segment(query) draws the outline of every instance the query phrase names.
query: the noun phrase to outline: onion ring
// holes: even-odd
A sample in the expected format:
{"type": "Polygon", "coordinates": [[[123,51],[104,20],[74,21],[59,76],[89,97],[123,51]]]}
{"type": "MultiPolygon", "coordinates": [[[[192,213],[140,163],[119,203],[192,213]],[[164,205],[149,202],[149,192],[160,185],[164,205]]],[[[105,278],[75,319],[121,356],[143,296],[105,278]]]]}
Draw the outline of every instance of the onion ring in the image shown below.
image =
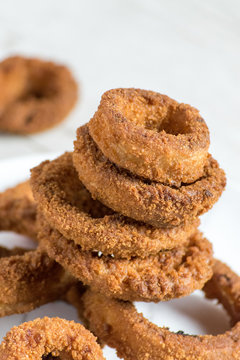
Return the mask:
{"type": "Polygon", "coordinates": [[[48,358],[51,356],[58,359],[79,360],[104,360],[101,348],[97,343],[95,337],[86,329],[81,324],[58,318],[50,318],[47,317],[24,323],[17,327],[14,327],[8,332],[0,346],[0,356],[1,360],[22,360],[29,359],[40,360],[48,358]]]}
{"type": "MultiPolygon", "coordinates": [[[[8,249],[0,246],[0,317],[16,313],[21,313],[32,310],[37,307],[51,301],[58,299],[75,281],[61,266],[47,256],[42,250],[38,248],[32,251],[20,248],[8,249]]],[[[33,235],[37,238],[36,206],[31,193],[29,182],[25,182],[18,185],[14,188],[9,189],[0,195],[0,231],[11,230],[26,235],[33,235]]]]}
{"type": "Polygon", "coordinates": [[[81,245],[82,250],[96,251],[100,251],[105,255],[112,255],[122,258],[129,258],[133,256],[145,257],[151,254],[155,254],[164,249],[171,249],[177,246],[184,244],[187,240],[196,230],[199,223],[198,219],[192,222],[170,229],[156,229],[152,227],[135,221],[112,212],[99,202],[92,199],[89,193],[79,180],[77,173],[72,163],[71,153],[67,153],[55,160],[50,162],[45,162],[32,170],[31,182],[35,198],[41,211],[51,226],[56,229],[68,239],[73,240],[77,244],[81,245]]]}
{"type": "Polygon", "coordinates": [[[136,311],[135,307],[130,303],[107,298],[100,294],[94,293],[88,290],[83,296],[81,300],[85,308],[84,314],[93,333],[110,346],[116,348],[119,357],[123,357],[126,360],[144,360],[148,359],[155,360],[163,359],[168,360],[234,360],[240,359],[240,278],[235,274],[223,263],[217,261],[215,265],[213,278],[209,282],[204,289],[207,297],[215,298],[222,304],[229,314],[234,325],[232,329],[220,335],[215,336],[209,335],[193,336],[185,334],[171,332],[166,328],[160,328],[153,324],[136,311]]]}
{"type": "Polygon", "coordinates": [[[16,249],[10,250],[0,247],[0,317],[18,313],[22,313],[33,310],[35,308],[49,302],[57,300],[75,281],[61,266],[47,256],[42,250],[38,249],[33,251],[29,251],[22,249],[16,249]]]}
{"type": "Polygon", "coordinates": [[[207,161],[208,151],[210,141],[208,127],[200,115],[198,110],[186,104],[181,104],[165,95],[151,91],[129,88],[131,89],[114,89],[104,93],[97,111],[89,123],[89,130],[92,137],[106,157],[119,166],[130,171],[134,174],[169,185],[180,187],[182,183],[192,183],[204,175],[204,167],[207,161]]]}
{"type": "Polygon", "coordinates": [[[165,227],[177,226],[185,222],[193,221],[195,218],[209,210],[218,199],[224,189],[226,182],[225,174],[223,170],[219,168],[218,163],[211,157],[208,158],[208,162],[204,169],[204,176],[193,184],[183,185],[179,188],[175,188],[154,182],[149,182],[141,178],[136,177],[119,168],[106,159],[102,153],[97,147],[89,134],[88,128],[86,125],[78,129],[77,134],[77,141],[75,141],[75,149],[73,155],[73,163],[78,172],[80,179],[93,196],[111,209],[136,220],[145,222],[157,227],[165,227]]]}
{"type": "Polygon", "coordinates": [[[109,256],[100,256],[96,253],[84,251],[72,241],[68,240],[55,229],[51,228],[43,217],[39,215],[39,237],[40,247],[43,247],[50,257],[57,261],[68,271],[85,285],[89,285],[92,289],[108,296],[118,298],[123,300],[140,301],[152,301],[167,300],[174,298],[181,297],[191,293],[196,289],[201,289],[206,282],[212,275],[212,246],[198,231],[190,238],[188,243],[181,247],[166,251],[159,252],[157,255],[152,255],[142,259],[137,257],[130,259],[116,259],[109,256]]]}
{"type": "Polygon", "coordinates": [[[20,234],[28,236],[33,239],[37,239],[36,218],[36,204],[33,198],[32,192],[30,186],[29,181],[24,181],[26,182],[21,183],[14,187],[8,189],[0,194],[0,230],[9,231],[13,231],[20,234]]]}
{"type": "Polygon", "coordinates": [[[77,85],[70,72],[65,66],[58,65],[54,63],[37,59],[14,56],[6,59],[0,63],[0,85],[2,90],[0,97],[0,131],[21,134],[30,134],[43,131],[54,126],[66,117],[74,105],[77,99],[77,85]]]}

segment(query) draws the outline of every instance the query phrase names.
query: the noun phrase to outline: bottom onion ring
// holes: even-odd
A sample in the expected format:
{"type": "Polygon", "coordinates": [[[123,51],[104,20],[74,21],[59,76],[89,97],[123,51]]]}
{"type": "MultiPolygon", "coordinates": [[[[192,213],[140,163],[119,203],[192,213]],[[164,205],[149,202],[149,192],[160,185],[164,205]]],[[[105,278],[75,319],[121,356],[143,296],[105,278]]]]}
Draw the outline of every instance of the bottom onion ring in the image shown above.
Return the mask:
{"type": "Polygon", "coordinates": [[[26,182],[21,183],[14,187],[8,189],[0,194],[0,230],[9,231],[14,231],[20,234],[28,236],[33,239],[36,239],[36,205],[32,193],[30,186],[29,181],[24,181],[26,182]]]}
{"type": "MultiPolygon", "coordinates": [[[[16,313],[21,313],[32,310],[37,307],[48,302],[58,299],[69,287],[75,280],[58,264],[47,256],[42,250],[38,248],[32,251],[20,248],[8,249],[0,246],[0,317],[16,313]]],[[[0,195],[0,231],[12,230],[18,233],[36,236],[37,231],[36,220],[36,207],[32,197],[28,181],[8,190],[0,195]]]]}
{"type": "Polygon", "coordinates": [[[225,333],[216,336],[206,335],[197,336],[171,332],[166,328],[160,328],[145,319],[142,314],[138,314],[133,304],[107,298],[102,295],[88,291],[83,296],[80,300],[85,309],[84,314],[89,324],[90,330],[103,341],[110,346],[117,349],[118,356],[128,360],[158,360],[162,359],[167,360],[240,360],[240,277],[235,274],[224,264],[217,260],[214,267],[214,274],[211,280],[207,284],[204,289],[206,296],[210,298],[215,298],[224,306],[231,318],[233,324],[233,328],[225,333]]]}
{"type": "Polygon", "coordinates": [[[44,318],[24,323],[17,327],[14,327],[8,332],[0,346],[0,356],[1,360],[39,360],[52,358],[57,359],[72,360],[104,360],[101,348],[97,343],[95,337],[86,329],[81,324],[58,318],[50,318],[46,317],[44,318]]]}
{"type": "Polygon", "coordinates": [[[84,251],[72,241],[68,240],[56,230],[50,227],[47,222],[43,217],[39,217],[39,238],[40,246],[46,250],[49,256],[58,262],[67,270],[85,285],[89,285],[94,290],[111,297],[134,301],[151,301],[168,300],[172,298],[181,297],[191,293],[196,289],[201,289],[206,282],[212,275],[212,248],[210,243],[198,232],[191,236],[186,244],[180,247],[170,250],[162,251],[156,255],[152,255],[143,259],[137,257],[130,259],[116,259],[110,256],[98,256],[98,253],[84,251]]]}

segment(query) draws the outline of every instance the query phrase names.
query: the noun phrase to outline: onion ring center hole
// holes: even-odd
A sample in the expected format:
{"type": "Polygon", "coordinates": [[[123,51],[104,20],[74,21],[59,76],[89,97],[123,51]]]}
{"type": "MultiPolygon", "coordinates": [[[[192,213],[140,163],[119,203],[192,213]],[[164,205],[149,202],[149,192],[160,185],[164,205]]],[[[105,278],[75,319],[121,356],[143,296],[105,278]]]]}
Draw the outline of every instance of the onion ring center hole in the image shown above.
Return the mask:
{"type": "Polygon", "coordinates": [[[42,69],[38,69],[38,71],[34,71],[34,72],[30,74],[24,90],[22,94],[20,94],[18,99],[19,101],[38,100],[50,98],[54,97],[58,92],[58,90],[56,86],[56,79],[57,81],[55,74],[50,71],[52,70],[42,69]]]}
{"type": "Polygon", "coordinates": [[[26,101],[32,99],[41,99],[45,97],[43,93],[42,93],[36,89],[34,90],[32,90],[28,92],[21,96],[19,100],[22,101],[26,101]]]}
{"type": "Polygon", "coordinates": [[[192,133],[192,130],[190,124],[190,118],[189,120],[190,112],[185,111],[184,107],[168,105],[164,103],[164,100],[157,100],[153,98],[146,96],[141,96],[128,100],[127,103],[124,99],[120,100],[120,105],[121,111],[126,118],[134,123],[138,126],[143,127],[148,130],[150,130],[159,133],[161,132],[177,136],[181,134],[183,135],[192,133]]]}
{"type": "Polygon", "coordinates": [[[42,360],[72,360],[73,358],[73,357],[65,352],[63,352],[58,355],[60,356],[53,356],[51,353],[47,355],[43,355],[42,358],[42,360]]]}
{"type": "Polygon", "coordinates": [[[148,303],[138,302],[134,303],[137,311],[143,313],[143,316],[153,323],[160,327],[168,327],[171,331],[176,332],[182,331],[186,334],[197,335],[203,335],[207,334],[216,335],[221,334],[230,329],[230,320],[226,312],[221,305],[217,304],[217,300],[210,300],[206,299],[201,291],[197,291],[192,294],[184,298],[171,300],[166,302],[152,303],[148,303]]]}
{"type": "Polygon", "coordinates": [[[65,352],[61,352],[59,355],[60,356],[54,356],[51,354],[46,355],[42,356],[42,360],[71,360],[74,358],[71,355],[65,352]]]}
{"type": "Polygon", "coordinates": [[[12,249],[15,247],[20,247],[26,249],[35,249],[37,246],[36,242],[26,236],[20,235],[10,231],[1,231],[0,234],[0,246],[6,247],[8,249],[12,249]]]}

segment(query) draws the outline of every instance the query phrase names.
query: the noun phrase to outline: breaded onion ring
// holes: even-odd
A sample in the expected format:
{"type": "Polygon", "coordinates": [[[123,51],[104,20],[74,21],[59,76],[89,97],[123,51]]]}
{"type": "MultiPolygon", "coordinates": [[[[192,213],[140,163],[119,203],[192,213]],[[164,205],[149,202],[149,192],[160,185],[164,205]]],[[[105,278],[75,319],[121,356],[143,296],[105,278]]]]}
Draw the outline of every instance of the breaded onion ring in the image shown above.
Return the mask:
{"type": "Polygon", "coordinates": [[[183,185],[179,188],[175,188],[154,182],[150,182],[134,176],[112,164],[102,153],[96,145],[89,134],[88,128],[86,125],[78,129],[73,156],[73,162],[78,172],[80,179],[93,196],[110,208],[124,215],[139,221],[145,222],[157,227],[167,226],[165,227],[177,226],[185,222],[193,221],[197,217],[209,210],[218,199],[224,189],[226,182],[225,174],[223,170],[219,168],[218,164],[210,155],[204,168],[204,176],[192,184],[187,185],[183,185]]]}
{"type": "Polygon", "coordinates": [[[37,235],[36,222],[36,204],[33,198],[32,192],[28,181],[24,181],[26,182],[21,183],[14,187],[8,189],[0,194],[0,230],[17,232],[17,233],[28,236],[33,239],[36,239],[37,235]]]}
{"type": "Polygon", "coordinates": [[[30,311],[37,307],[49,302],[56,300],[74,283],[74,279],[58,264],[47,256],[42,250],[38,249],[33,251],[29,251],[22,249],[16,249],[10,250],[0,247],[0,317],[30,311]]]}
{"type": "MultiPolygon", "coordinates": [[[[0,246],[0,317],[16,313],[21,313],[32,310],[37,307],[48,302],[58,299],[69,287],[75,280],[61,266],[51,259],[40,249],[30,251],[20,248],[15,248],[11,250],[0,246]]],[[[0,230],[3,231],[9,230],[29,236],[34,235],[36,240],[37,235],[36,212],[36,206],[30,189],[29,182],[18,184],[15,188],[10,188],[0,195],[0,230]]]]}
{"type": "Polygon", "coordinates": [[[73,360],[104,360],[101,348],[97,343],[95,337],[86,329],[81,324],[58,318],[50,318],[47,317],[24,323],[17,327],[13,327],[6,335],[0,346],[0,356],[1,360],[39,360],[52,358],[73,360]]]}
{"type": "Polygon", "coordinates": [[[148,179],[179,187],[183,183],[192,183],[204,175],[204,169],[207,159],[210,140],[208,127],[200,115],[198,110],[186,104],[181,104],[165,95],[150,91],[129,88],[131,89],[114,89],[104,93],[97,111],[89,124],[89,130],[92,137],[106,157],[119,166],[130,171],[135,174],[148,179]]]}
{"type": "Polygon", "coordinates": [[[0,99],[0,131],[21,134],[30,134],[43,131],[54,126],[65,118],[74,105],[77,99],[77,85],[69,70],[64,66],[38,59],[15,56],[6,59],[0,63],[0,86],[1,90],[0,99]]]}
{"type": "Polygon", "coordinates": [[[110,299],[100,294],[94,293],[88,290],[83,296],[82,300],[85,308],[84,314],[90,326],[90,330],[103,341],[107,343],[108,345],[117,349],[118,356],[127,360],[147,360],[145,359],[157,360],[161,359],[168,360],[234,360],[240,359],[240,278],[225,265],[217,261],[215,265],[213,278],[209,282],[204,289],[207,297],[215,298],[224,306],[231,318],[234,327],[223,334],[215,336],[211,335],[192,336],[186,334],[170,332],[167,328],[160,328],[144,318],[142,314],[137,313],[136,309],[131,303],[110,299]]]}
{"type": "Polygon", "coordinates": [[[47,161],[32,170],[31,182],[34,195],[42,212],[50,225],[64,235],[67,239],[74,240],[75,243],[81,245],[82,250],[96,251],[100,251],[105,255],[109,255],[113,254],[115,257],[128,258],[135,256],[145,257],[151,254],[157,254],[160,250],[171,249],[186,242],[190,235],[194,233],[199,223],[198,219],[192,222],[170,229],[156,229],[151,226],[140,223],[112,212],[99,202],[92,199],[89,193],[79,180],[77,173],[72,163],[71,153],[67,153],[52,162],[47,161]]]}
{"type": "Polygon", "coordinates": [[[44,218],[40,216],[39,235],[40,246],[46,250],[49,256],[57,261],[68,271],[85,285],[89,285],[92,289],[108,296],[125,300],[138,301],[151,301],[168,300],[172,298],[182,297],[191,293],[196,289],[201,289],[206,282],[212,275],[212,248],[210,243],[198,232],[194,234],[184,246],[167,251],[163,251],[143,259],[137,257],[130,259],[115,259],[110,256],[100,256],[96,253],[84,251],[72,241],[68,240],[57,231],[49,226],[44,218]]]}

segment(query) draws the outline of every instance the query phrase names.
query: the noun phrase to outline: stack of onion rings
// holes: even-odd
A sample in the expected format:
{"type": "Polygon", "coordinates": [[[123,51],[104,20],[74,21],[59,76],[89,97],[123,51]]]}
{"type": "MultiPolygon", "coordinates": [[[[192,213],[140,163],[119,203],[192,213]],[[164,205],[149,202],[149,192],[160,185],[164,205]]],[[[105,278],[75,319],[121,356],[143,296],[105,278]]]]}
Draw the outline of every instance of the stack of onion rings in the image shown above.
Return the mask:
{"type": "Polygon", "coordinates": [[[40,215],[39,238],[40,243],[49,256],[58,262],[79,280],[96,290],[117,298],[128,300],[137,300],[154,301],[165,300],[186,295],[197,289],[201,288],[212,275],[212,253],[211,246],[207,240],[202,237],[196,229],[197,224],[186,225],[173,229],[154,229],[141,223],[135,222],[114,213],[93,199],[81,183],[73,166],[70,152],[53,161],[47,161],[32,170],[31,181],[34,196],[37,201],[40,215]],[[167,248],[166,246],[169,234],[175,240],[167,248]],[[119,232],[113,230],[120,228],[119,232]]]}
{"type": "MultiPolygon", "coordinates": [[[[21,313],[32,310],[37,307],[48,302],[58,299],[75,281],[71,275],[69,274],[58,264],[54,260],[50,259],[42,249],[38,248],[32,251],[27,250],[20,247],[11,250],[0,246],[0,317],[16,313],[21,313]]],[[[36,216],[36,205],[33,199],[28,181],[6,191],[0,195],[0,230],[3,231],[9,230],[26,235],[32,235],[36,238],[37,231],[36,216]]]]}
{"type": "Polygon", "coordinates": [[[8,58],[0,63],[0,85],[1,89],[0,100],[0,131],[21,134],[30,134],[43,131],[54,126],[65,118],[74,105],[77,99],[77,85],[70,72],[65,66],[58,65],[54,63],[41,60],[16,56],[8,58]]]}
{"type": "Polygon", "coordinates": [[[199,114],[199,111],[189,105],[182,104],[164,95],[151,91],[131,89],[114,89],[104,93],[97,111],[89,123],[89,129],[91,136],[105,156],[117,165],[145,178],[170,185],[179,186],[183,183],[192,183],[204,175],[204,167],[207,160],[209,143],[209,133],[206,123],[199,114]]]}
{"type": "Polygon", "coordinates": [[[170,360],[231,360],[240,358],[240,278],[234,273],[224,264],[217,260],[214,267],[214,274],[212,278],[203,289],[207,297],[216,299],[224,306],[230,317],[233,326],[231,330],[217,336],[207,335],[188,335],[181,332],[177,333],[173,333],[166,328],[160,328],[146,320],[142,314],[138,314],[135,308],[131,303],[110,299],[100,294],[95,293],[88,290],[83,296],[79,304],[83,305],[85,309],[84,313],[90,328],[97,337],[108,345],[117,349],[118,356],[127,360],[144,360],[148,359],[155,360],[163,359],[170,360]]]}
{"type": "Polygon", "coordinates": [[[90,194],[79,180],[77,173],[72,163],[72,158],[70,153],[66,153],[57,159],[50,162],[46,161],[32,170],[31,181],[34,196],[38,204],[39,209],[52,227],[56,229],[68,239],[72,240],[84,250],[93,251],[100,251],[105,255],[114,255],[115,258],[130,258],[136,256],[144,258],[152,254],[157,254],[160,250],[171,249],[183,245],[192,234],[194,234],[199,223],[198,219],[171,229],[155,228],[149,225],[143,224],[115,213],[97,201],[92,199],[90,194]]]}
{"type": "Polygon", "coordinates": [[[87,125],[78,129],[73,156],[74,165],[78,172],[80,179],[90,192],[92,196],[100,201],[112,209],[124,215],[137,220],[145,222],[157,227],[165,227],[177,226],[188,221],[192,221],[202,214],[209,210],[218,199],[225,187],[226,181],[225,174],[223,170],[219,168],[218,163],[210,155],[207,159],[202,177],[191,184],[185,184],[178,188],[174,188],[160,183],[148,181],[130,174],[126,171],[119,168],[109,161],[98,148],[90,136],[87,125]]]}
{"type": "MultiPolygon", "coordinates": [[[[33,252],[17,248],[11,250],[0,248],[0,316],[29,310],[39,305],[60,297],[76,306],[100,341],[116,348],[119,355],[127,360],[153,360],[163,358],[167,360],[189,360],[238,359],[240,355],[240,278],[221,262],[213,260],[212,246],[197,229],[200,215],[209,210],[218,199],[225,187],[226,179],[217,162],[208,154],[209,142],[208,128],[196,109],[154,92],[135,89],[115,89],[104,94],[98,110],[89,124],[78,129],[74,153],[67,153],[52,161],[46,161],[32,170],[31,179],[32,193],[28,181],[0,194],[0,230],[12,230],[38,238],[39,244],[33,252]],[[181,333],[172,333],[166,328],[159,328],[143,318],[129,301],[165,301],[191,294],[195,289],[203,289],[207,298],[217,298],[229,313],[234,328],[222,335],[214,336],[192,336],[181,333]],[[75,284],[81,280],[79,293],[75,284]]],[[[12,131],[26,133],[42,130],[36,127],[40,115],[47,114],[43,129],[50,115],[54,113],[52,125],[66,112],[76,93],[73,80],[63,67],[62,71],[55,64],[20,58],[12,58],[0,64],[0,83],[8,78],[8,86],[0,98],[0,127],[8,121],[12,131]],[[69,97],[63,100],[66,89],[69,97]],[[18,86],[12,86],[17,78],[18,86]]],[[[0,347],[0,357],[4,360],[57,357],[64,360],[77,359],[103,359],[101,350],[90,333],[79,325],[65,320],[43,318],[11,330],[0,347]]]]}
{"type": "MultiPolygon", "coordinates": [[[[16,257],[30,256],[34,261],[36,255],[43,256],[53,264],[59,263],[69,285],[73,276],[89,288],[81,299],[89,325],[102,341],[116,347],[120,355],[130,359],[187,359],[191,360],[200,359],[200,349],[206,354],[205,341],[210,350],[205,359],[213,359],[209,337],[197,337],[196,343],[181,334],[174,334],[165,329],[158,329],[138,315],[130,303],[119,301],[165,301],[191,294],[194,290],[203,288],[208,297],[217,297],[228,310],[235,322],[239,319],[239,305],[235,297],[239,278],[217,261],[213,273],[213,258],[211,245],[197,229],[200,215],[209,210],[218,199],[224,189],[226,181],[224,172],[219,167],[217,162],[208,154],[209,136],[208,128],[196,109],[156,93],[130,89],[117,89],[104,95],[98,110],[89,124],[78,129],[74,153],[67,153],[52,161],[46,161],[32,170],[31,185],[35,203],[31,197],[34,215],[38,210],[37,223],[39,246],[33,253],[15,249],[16,257]],[[221,271],[228,272],[226,285],[219,279],[221,271]],[[142,342],[138,339],[149,330],[142,342]],[[175,345],[175,341],[181,344],[180,349],[175,345]],[[141,136],[144,140],[140,150],[141,136]],[[93,310],[96,305],[96,319],[93,310]],[[103,131],[105,125],[109,131],[103,131]]],[[[75,358],[72,353],[66,353],[61,344],[55,348],[36,352],[36,356],[59,356],[64,359],[75,358]]],[[[232,347],[231,341],[224,335],[222,346],[218,345],[218,340],[213,339],[220,357],[232,347]]],[[[77,293],[65,291],[62,297],[77,306],[77,293]]],[[[2,213],[10,202],[6,196],[2,213]]],[[[17,229],[9,222],[6,227],[17,229]]],[[[238,354],[238,346],[232,352],[238,354]]],[[[79,358],[81,349],[75,355],[79,358]]],[[[13,286],[6,284],[7,289],[13,286]]],[[[55,283],[62,283],[55,279],[55,283]]]]}
{"type": "Polygon", "coordinates": [[[210,243],[198,232],[191,236],[185,245],[171,250],[161,251],[156,255],[151,255],[143,259],[137,257],[130,259],[116,259],[109,256],[100,256],[96,253],[84,251],[72,241],[68,240],[59,232],[48,225],[47,219],[40,219],[39,234],[39,241],[41,245],[51,258],[55,259],[59,263],[85,285],[89,285],[92,289],[108,296],[124,300],[135,301],[164,301],[185,296],[202,287],[212,275],[212,248],[210,243]]]}
{"type": "Polygon", "coordinates": [[[58,318],[49,318],[45,317],[45,318],[24,323],[17,327],[14,327],[8,332],[0,346],[0,356],[1,360],[21,360],[30,359],[39,360],[53,358],[68,360],[104,360],[101,348],[97,343],[95,337],[86,329],[80,324],[58,318]]]}

